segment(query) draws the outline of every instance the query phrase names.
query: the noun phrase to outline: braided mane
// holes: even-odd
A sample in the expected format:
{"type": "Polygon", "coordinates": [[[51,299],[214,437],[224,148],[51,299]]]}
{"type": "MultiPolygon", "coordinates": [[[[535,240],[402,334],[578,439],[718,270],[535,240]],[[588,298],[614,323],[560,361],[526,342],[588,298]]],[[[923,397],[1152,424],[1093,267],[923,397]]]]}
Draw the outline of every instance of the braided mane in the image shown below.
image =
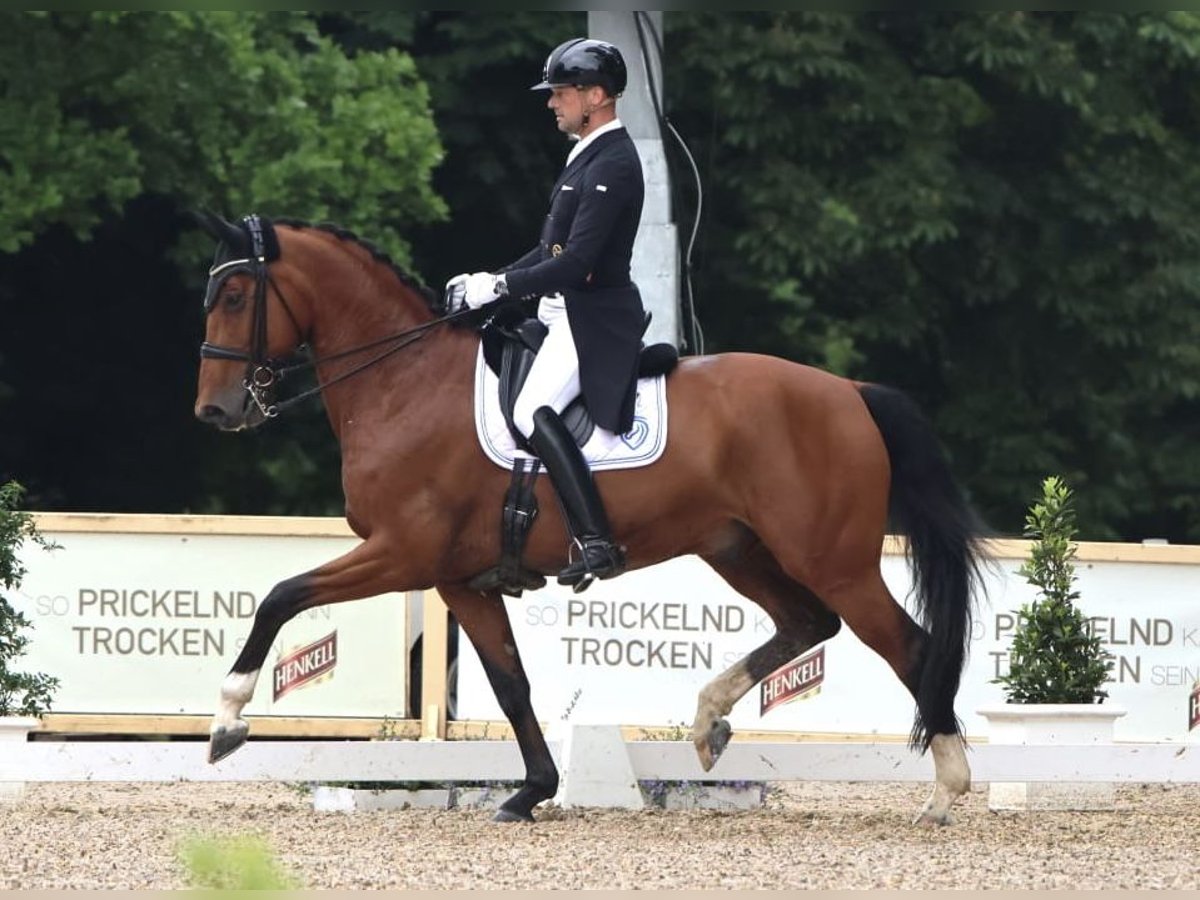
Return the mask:
{"type": "Polygon", "coordinates": [[[281,217],[273,219],[275,223],[296,228],[306,228],[318,230],[331,234],[339,239],[356,244],[366,250],[374,260],[388,267],[399,279],[403,284],[416,292],[423,298],[431,311],[439,315],[445,314],[440,297],[430,288],[414,276],[401,268],[388,254],[373,243],[359,236],[352,231],[334,223],[328,222],[313,223],[298,219],[281,217]]]}

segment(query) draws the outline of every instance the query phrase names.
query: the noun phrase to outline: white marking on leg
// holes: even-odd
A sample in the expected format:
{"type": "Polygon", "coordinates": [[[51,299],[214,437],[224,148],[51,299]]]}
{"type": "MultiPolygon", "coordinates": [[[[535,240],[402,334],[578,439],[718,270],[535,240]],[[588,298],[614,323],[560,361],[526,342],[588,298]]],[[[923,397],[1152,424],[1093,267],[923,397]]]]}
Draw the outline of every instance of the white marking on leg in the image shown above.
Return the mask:
{"type": "Polygon", "coordinates": [[[752,688],[755,682],[750,678],[743,659],[702,689],[700,696],[700,710],[706,710],[716,719],[729,714],[734,704],[752,688]]]}
{"type": "Polygon", "coordinates": [[[951,824],[950,808],[956,800],[970,789],[971,778],[962,739],[954,734],[939,734],[932,737],[930,747],[935,767],[935,787],[915,822],[945,825],[951,824]]]}
{"type": "Polygon", "coordinates": [[[246,673],[229,673],[222,684],[220,694],[220,702],[210,730],[214,732],[221,727],[229,728],[236,724],[244,707],[252,699],[259,673],[259,669],[246,673]]]}
{"type": "Polygon", "coordinates": [[[715,762],[709,739],[719,728],[722,721],[739,699],[755,685],[746,670],[745,659],[735,664],[704,687],[699,694],[697,710],[691,735],[702,766],[707,771],[715,762]]]}

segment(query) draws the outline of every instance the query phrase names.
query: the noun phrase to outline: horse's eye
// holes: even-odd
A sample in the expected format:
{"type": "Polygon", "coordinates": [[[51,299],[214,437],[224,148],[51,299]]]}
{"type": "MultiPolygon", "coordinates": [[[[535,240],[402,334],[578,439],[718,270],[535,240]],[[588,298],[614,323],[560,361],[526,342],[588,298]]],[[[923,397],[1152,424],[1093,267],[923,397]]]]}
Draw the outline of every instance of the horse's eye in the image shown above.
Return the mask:
{"type": "Polygon", "coordinates": [[[244,304],[244,294],[240,291],[230,291],[225,294],[224,299],[224,305],[231,310],[236,310],[241,308],[244,304]]]}

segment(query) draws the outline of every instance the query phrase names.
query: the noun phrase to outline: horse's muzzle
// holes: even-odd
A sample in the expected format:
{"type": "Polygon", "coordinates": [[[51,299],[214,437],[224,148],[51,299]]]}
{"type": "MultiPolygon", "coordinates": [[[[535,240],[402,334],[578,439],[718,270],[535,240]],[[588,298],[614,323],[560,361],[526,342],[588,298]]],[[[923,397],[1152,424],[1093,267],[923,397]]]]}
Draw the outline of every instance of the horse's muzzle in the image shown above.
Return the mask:
{"type": "Polygon", "coordinates": [[[214,404],[197,405],[195,412],[196,418],[202,422],[224,431],[235,431],[253,427],[259,424],[265,419],[252,404],[246,404],[231,412],[221,405],[214,404]]]}
{"type": "Polygon", "coordinates": [[[198,406],[195,412],[197,419],[206,424],[214,426],[222,430],[236,430],[242,423],[242,416],[233,416],[220,406],[210,404],[198,406]]]}

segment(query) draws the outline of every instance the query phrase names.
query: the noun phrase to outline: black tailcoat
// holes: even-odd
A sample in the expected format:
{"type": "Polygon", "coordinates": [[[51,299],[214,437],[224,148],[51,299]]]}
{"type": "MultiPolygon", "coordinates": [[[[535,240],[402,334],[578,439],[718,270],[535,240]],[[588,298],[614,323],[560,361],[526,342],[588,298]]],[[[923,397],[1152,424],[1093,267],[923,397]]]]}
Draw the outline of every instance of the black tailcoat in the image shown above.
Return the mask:
{"type": "Polygon", "coordinates": [[[617,433],[626,433],[632,424],[638,358],[644,326],[644,312],[639,291],[630,276],[630,262],[644,199],[643,173],[636,148],[624,127],[598,136],[565,168],[551,191],[550,210],[544,222],[538,246],[504,269],[510,295],[522,297],[562,293],[579,358],[581,390],[595,423],[617,433]]]}

